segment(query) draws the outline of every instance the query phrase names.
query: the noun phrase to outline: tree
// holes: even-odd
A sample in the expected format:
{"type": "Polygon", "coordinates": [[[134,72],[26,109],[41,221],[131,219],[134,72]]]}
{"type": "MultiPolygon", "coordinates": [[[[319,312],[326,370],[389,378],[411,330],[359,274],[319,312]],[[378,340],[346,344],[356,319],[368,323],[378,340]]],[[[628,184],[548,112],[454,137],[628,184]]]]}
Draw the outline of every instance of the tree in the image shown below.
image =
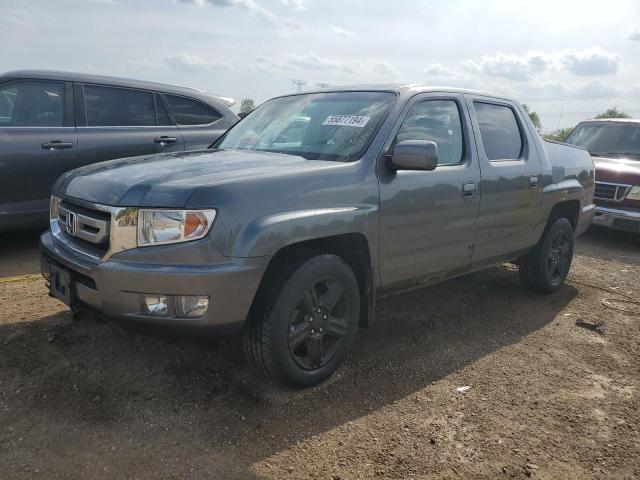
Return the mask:
{"type": "Polygon", "coordinates": [[[573,129],[573,127],[569,127],[565,128],[559,129],[549,133],[542,136],[547,140],[555,141],[560,142],[564,142],[569,134],[573,129]]]}
{"type": "Polygon", "coordinates": [[[539,115],[534,111],[530,111],[530,109],[528,105],[523,103],[523,107],[526,112],[529,116],[533,124],[538,131],[541,129],[542,125],[539,115]]]}
{"type": "Polygon", "coordinates": [[[255,104],[253,99],[247,98],[242,100],[241,105],[241,113],[246,114],[250,113],[255,108],[255,104]]]}
{"type": "Polygon", "coordinates": [[[617,107],[613,107],[611,108],[610,108],[604,112],[594,117],[596,119],[601,119],[622,118],[632,118],[627,114],[623,111],[618,111],[617,107]]]}

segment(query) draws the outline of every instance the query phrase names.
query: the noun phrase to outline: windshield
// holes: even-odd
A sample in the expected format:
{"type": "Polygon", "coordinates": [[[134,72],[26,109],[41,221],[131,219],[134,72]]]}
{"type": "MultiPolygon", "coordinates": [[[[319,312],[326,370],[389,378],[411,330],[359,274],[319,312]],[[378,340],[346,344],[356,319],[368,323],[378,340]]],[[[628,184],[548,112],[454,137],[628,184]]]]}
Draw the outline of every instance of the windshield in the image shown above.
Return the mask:
{"type": "Polygon", "coordinates": [[[273,99],[265,103],[240,122],[214,143],[213,148],[264,151],[298,155],[310,160],[353,161],[362,156],[396,98],[395,94],[387,92],[332,92],[297,95],[273,99]]]}
{"type": "Polygon", "coordinates": [[[579,124],[566,139],[566,143],[572,144],[586,148],[592,154],[596,156],[611,155],[627,155],[640,156],[640,123],[606,122],[608,123],[589,123],[579,124]]]}

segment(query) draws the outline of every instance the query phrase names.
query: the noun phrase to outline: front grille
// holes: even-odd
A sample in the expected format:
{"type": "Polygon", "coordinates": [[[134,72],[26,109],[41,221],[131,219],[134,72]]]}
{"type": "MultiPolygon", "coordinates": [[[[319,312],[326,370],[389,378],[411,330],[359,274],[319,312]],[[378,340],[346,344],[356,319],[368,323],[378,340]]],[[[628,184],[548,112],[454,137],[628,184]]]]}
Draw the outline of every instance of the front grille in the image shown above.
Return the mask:
{"type": "Polygon", "coordinates": [[[613,183],[601,182],[595,182],[595,188],[594,197],[598,199],[620,202],[624,200],[631,189],[631,185],[617,184],[613,183]]]}
{"type": "Polygon", "coordinates": [[[67,201],[62,201],[59,207],[59,211],[58,224],[64,239],[72,246],[76,249],[80,250],[94,257],[100,258],[104,256],[109,249],[110,228],[111,216],[109,212],[93,209],[67,201]]]}

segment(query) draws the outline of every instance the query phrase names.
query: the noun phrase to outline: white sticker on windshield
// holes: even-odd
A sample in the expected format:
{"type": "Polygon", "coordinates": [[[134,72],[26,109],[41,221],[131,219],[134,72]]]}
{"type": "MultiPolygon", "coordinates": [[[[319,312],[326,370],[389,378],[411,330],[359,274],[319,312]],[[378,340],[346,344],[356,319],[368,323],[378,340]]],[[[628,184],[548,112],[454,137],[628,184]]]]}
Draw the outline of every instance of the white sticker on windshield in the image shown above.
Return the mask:
{"type": "Polygon", "coordinates": [[[321,125],[342,126],[348,126],[361,128],[365,127],[371,117],[364,116],[352,115],[330,115],[321,125]]]}

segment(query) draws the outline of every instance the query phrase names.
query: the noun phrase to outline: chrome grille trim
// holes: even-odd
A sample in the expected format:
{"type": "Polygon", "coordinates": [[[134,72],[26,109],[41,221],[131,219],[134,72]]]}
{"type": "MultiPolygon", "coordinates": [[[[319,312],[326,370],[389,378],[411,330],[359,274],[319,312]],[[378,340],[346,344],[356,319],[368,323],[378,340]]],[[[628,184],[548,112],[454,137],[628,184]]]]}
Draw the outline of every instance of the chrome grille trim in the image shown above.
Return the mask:
{"type": "Polygon", "coordinates": [[[617,202],[621,202],[625,200],[633,185],[596,181],[595,184],[594,198],[617,202]]]}
{"type": "MultiPolygon", "coordinates": [[[[107,261],[113,254],[137,247],[137,229],[138,209],[130,207],[116,207],[94,203],[76,199],[62,199],[62,201],[58,200],[59,208],[56,216],[51,215],[50,226],[54,239],[64,247],[99,261],[107,261]],[[68,234],[66,230],[67,226],[65,221],[68,217],[68,212],[74,210],[74,205],[79,207],[80,212],[75,212],[76,226],[80,226],[76,231],[74,236],[68,234]],[[106,215],[109,220],[102,220],[98,214],[94,217],[85,210],[100,212],[106,215]],[[78,239],[88,243],[83,243],[78,239]]],[[[56,200],[52,199],[52,205],[56,200]]]]}
{"type": "Polygon", "coordinates": [[[107,243],[109,239],[110,225],[108,221],[86,215],[78,212],[74,210],[73,206],[67,207],[67,202],[59,207],[59,221],[62,230],[66,231],[70,235],[87,241],[96,244],[103,244],[107,243]]]}

